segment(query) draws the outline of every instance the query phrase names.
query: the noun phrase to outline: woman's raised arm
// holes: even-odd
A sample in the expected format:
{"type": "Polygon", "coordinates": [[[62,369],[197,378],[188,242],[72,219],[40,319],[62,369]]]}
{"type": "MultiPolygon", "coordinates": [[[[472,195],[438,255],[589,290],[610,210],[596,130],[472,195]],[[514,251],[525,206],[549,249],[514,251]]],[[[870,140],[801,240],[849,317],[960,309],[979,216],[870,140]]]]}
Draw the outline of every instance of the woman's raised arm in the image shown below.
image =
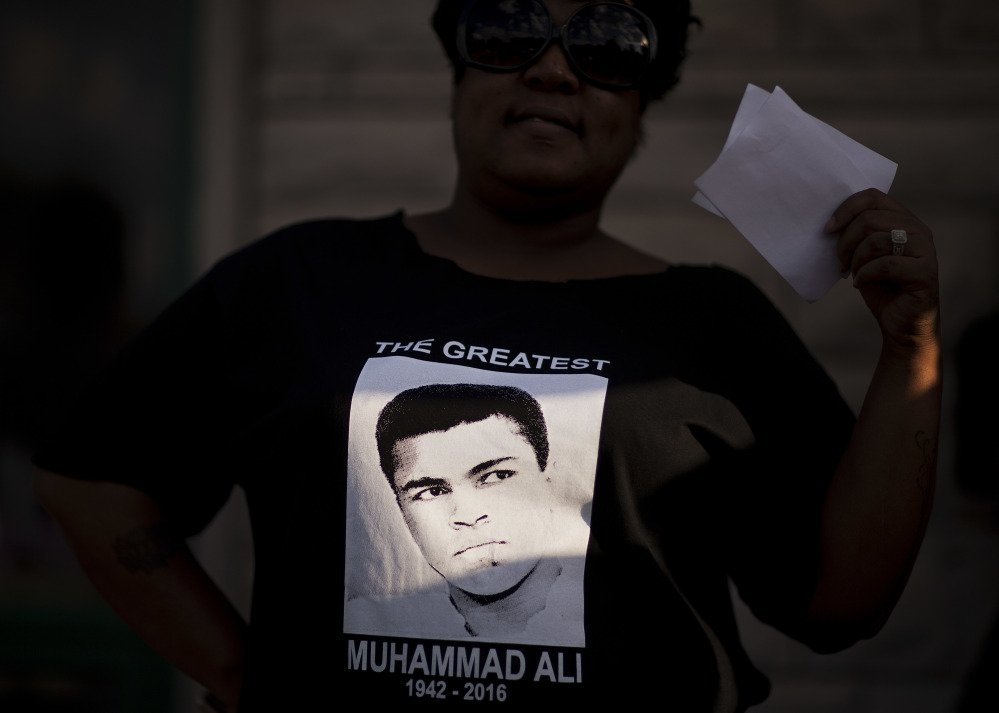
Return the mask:
{"type": "Polygon", "coordinates": [[[899,202],[874,189],[856,194],[842,204],[828,225],[828,232],[837,236],[842,266],[853,273],[855,285],[880,326],[883,338],[881,355],[847,449],[827,493],[822,516],[822,557],[819,580],[809,613],[811,622],[828,635],[815,637],[819,648],[837,649],[852,639],[870,637],[882,626],[900,596],[921,543],[931,509],[934,488],[942,386],[940,360],[938,268],[931,231],[899,202]]]}

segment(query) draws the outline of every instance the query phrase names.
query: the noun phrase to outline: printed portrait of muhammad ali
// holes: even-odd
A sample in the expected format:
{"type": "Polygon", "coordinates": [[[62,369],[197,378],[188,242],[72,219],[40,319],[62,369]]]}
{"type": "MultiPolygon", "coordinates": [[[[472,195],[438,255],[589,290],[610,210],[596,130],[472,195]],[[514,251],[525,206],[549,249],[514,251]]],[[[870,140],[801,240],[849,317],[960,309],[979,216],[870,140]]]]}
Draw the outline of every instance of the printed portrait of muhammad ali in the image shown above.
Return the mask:
{"type": "Polygon", "coordinates": [[[463,618],[466,631],[472,636],[503,639],[525,629],[534,617],[544,617],[550,591],[562,572],[562,564],[551,552],[551,481],[546,473],[549,457],[549,436],[542,410],[536,399],[522,389],[508,386],[457,383],[427,385],[402,391],[384,406],[377,419],[376,434],[379,463],[414,541],[432,569],[444,579],[451,604],[463,618]]]}

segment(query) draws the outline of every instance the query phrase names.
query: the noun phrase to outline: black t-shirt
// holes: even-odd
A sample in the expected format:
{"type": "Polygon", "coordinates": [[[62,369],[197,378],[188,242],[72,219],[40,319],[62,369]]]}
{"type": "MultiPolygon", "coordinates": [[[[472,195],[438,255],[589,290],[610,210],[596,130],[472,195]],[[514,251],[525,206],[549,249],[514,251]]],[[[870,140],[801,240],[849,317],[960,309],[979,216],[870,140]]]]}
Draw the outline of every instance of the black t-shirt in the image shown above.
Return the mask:
{"type": "Polygon", "coordinates": [[[660,274],[558,283],[508,281],[477,276],[423,252],[398,215],[367,221],[316,221],[288,227],[221,261],[124,350],[116,365],[81,401],[60,438],[36,455],[40,466],[66,475],[128,483],[152,495],[185,534],[201,530],[237,484],[246,491],[254,537],[255,573],[244,711],[332,707],[351,701],[438,705],[513,705],[650,699],[676,711],[735,711],[765,698],[769,684],[750,664],[739,642],[727,585],[730,577],[757,616],[792,635],[814,585],[820,501],[852,428],[853,417],[832,383],[767,299],[743,277],[718,267],[671,267],[660,274]]]}

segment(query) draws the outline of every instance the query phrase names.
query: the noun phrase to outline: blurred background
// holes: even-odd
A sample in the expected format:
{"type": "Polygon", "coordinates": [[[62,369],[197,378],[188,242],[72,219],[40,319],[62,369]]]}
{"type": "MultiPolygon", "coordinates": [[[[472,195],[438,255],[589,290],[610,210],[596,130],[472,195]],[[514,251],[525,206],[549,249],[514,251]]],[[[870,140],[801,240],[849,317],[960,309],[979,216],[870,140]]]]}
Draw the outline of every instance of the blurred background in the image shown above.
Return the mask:
{"type": "MultiPolygon", "coordinates": [[[[401,208],[416,212],[446,204],[455,178],[448,118],[450,73],[428,25],[433,0],[174,0],[167,2],[4,0],[0,13],[0,712],[188,713],[198,689],[157,660],[94,594],[31,492],[29,456],[77,390],[121,344],[222,255],[289,221],[322,216],[375,216],[401,208]]],[[[999,409],[999,4],[986,0],[694,0],[705,29],[695,34],[681,87],[647,112],[645,144],[606,205],[605,227],[638,247],[672,261],[721,263],[750,275],[784,312],[857,407],[877,356],[879,338],[874,322],[846,282],[816,304],[803,303],[731,226],[690,203],[694,180],[717,158],[747,82],[771,89],[779,83],[804,109],[900,164],[893,193],[934,229],[940,255],[947,385],[937,504],[911,583],[881,635],[838,655],[818,656],[738,612],[750,655],[774,681],[774,693],[760,711],[958,712],[999,710],[999,409]]],[[[247,611],[252,567],[244,504],[238,494],[194,546],[240,607],[247,611]]]]}

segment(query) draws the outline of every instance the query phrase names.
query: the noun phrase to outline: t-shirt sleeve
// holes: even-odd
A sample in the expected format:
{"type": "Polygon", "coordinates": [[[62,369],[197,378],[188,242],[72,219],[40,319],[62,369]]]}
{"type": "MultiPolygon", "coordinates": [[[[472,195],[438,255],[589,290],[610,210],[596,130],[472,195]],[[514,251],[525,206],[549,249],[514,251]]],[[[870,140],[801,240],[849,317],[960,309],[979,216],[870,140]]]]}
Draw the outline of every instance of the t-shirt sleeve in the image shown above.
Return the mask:
{"type": "Polygon", "coordinates": [[[226,443],[238,418],[238,400],[228,395],[223,363],[225,331],[216,290],[220,270],[217,266],[172,304],[154,322],[125,346],[109,369],[86,388],[64,420],[57,436],[38,450],[34,459],[37,466],[72,478],[128,484],[150,495],[185,534],[192,534],[203,528],[226,500],[235,480],[225,464],[226,443]]]}
{"type": "Polygon", "coordinates": [[[735,467],[725,469],[727,481],[723,487],[723,521],[727,523],[724,546],[730,574],[741,596],[758,618],[794,636],[811,597],[818,573],[821,511],[828,485],[851,435],[856,418],[832,380],[770,301],[747,279],[732,274],[733,292],[728,304],[730,349],[718,351],[724,359],[718,370],[726,375],[726,389],[753,431],[754,446],[735,456],[735,467]]]}

